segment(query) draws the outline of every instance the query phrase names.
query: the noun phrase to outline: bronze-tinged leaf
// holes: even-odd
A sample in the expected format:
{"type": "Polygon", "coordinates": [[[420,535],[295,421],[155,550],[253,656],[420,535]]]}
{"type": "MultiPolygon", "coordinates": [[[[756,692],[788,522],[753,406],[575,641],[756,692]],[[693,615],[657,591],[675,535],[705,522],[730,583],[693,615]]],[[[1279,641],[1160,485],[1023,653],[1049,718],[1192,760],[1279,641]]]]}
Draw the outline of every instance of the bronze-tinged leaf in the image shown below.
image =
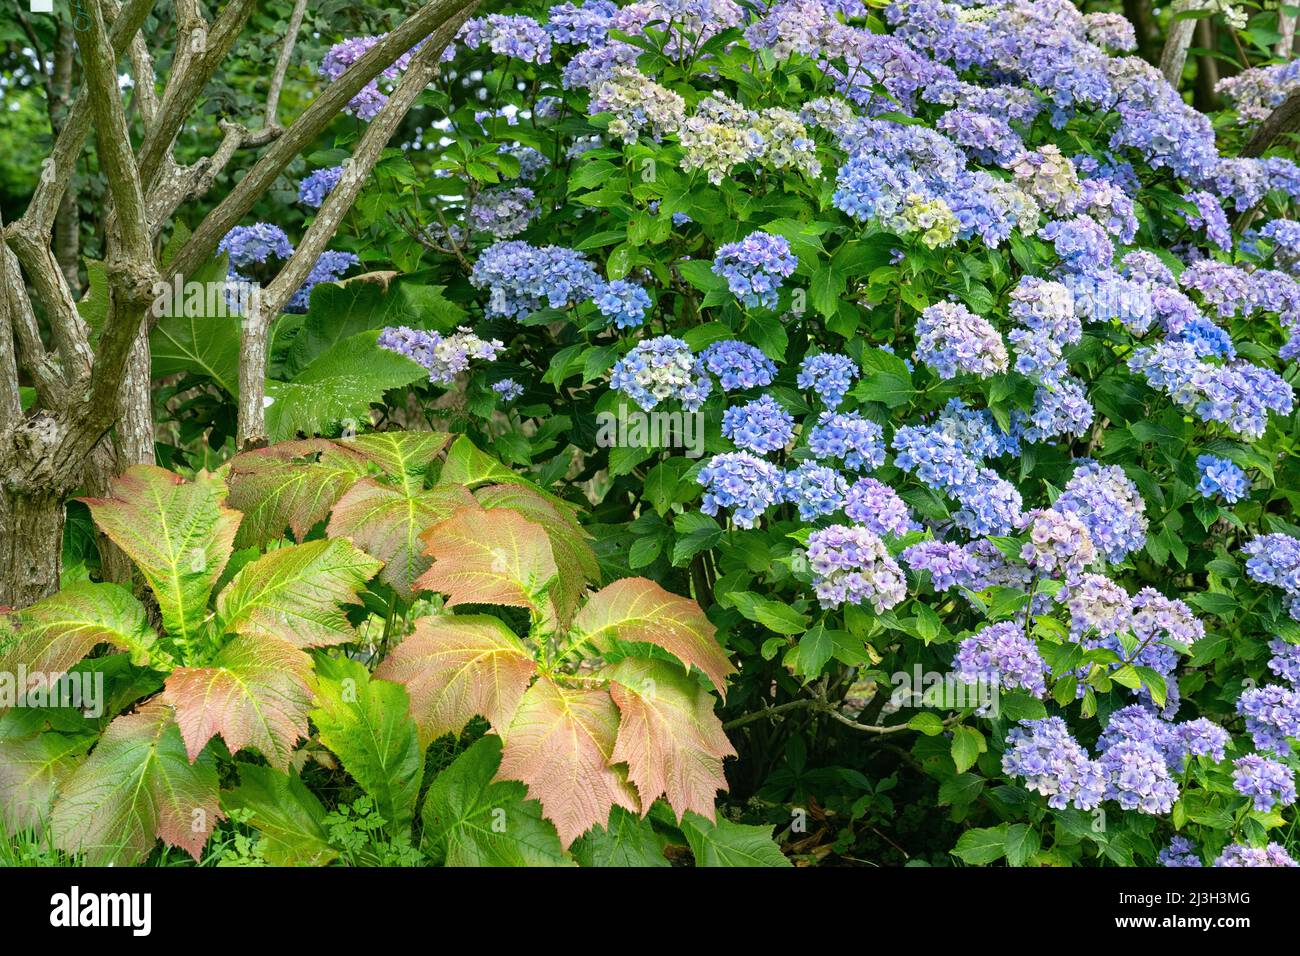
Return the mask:
{"type": "Polygon", "coordinates": [[[227,487],[218,477],[202,473],[190,482],[160,467],[136,464],[111,482],[109,498],[85,500],[98,527],[135,562],[157,599],[166,631],[186,647],[198,638],[212,590],[232,552],[232,546],[241,518],[239,513],[223,506],[227,487]]]}
{"type": "Polygon", "coordinates": [[[0,817],[11,835],[22,829],[42,830],[48,817],[57,789],[75,768],[87,745],[85,739],[49,732],[0,740],[0,817]]]}
{"type": "Polygon", "coordinates": [[[606,823],[613,805],[637,812],[637,795],[621,771],[610,766],[620,716],[607,690],[573,690],[561,687],[543,674],[524,695],[506,736],[498,779],[519,780],[527,785],[529,796],[541,803],[545,816],[554,823],[565,848],[592,826],[606,823]]]}
{"type": "Polygon", "coordinates": [[[336,502],[351,485],[368,473],[366,461],[321,438],[305,441],[284,443],[242,454],[231,461],[228,504],[245,514],[234,544],[238,548],[263,545],[280,538],[287,527],[300,543],[315,525],[326,518],[336,502]],[[284,451],[298,451],[302,454],[322,452],[319,461],[294,461],[295,455],[285,456],[284,451]],[[285,450],[285,445],[306,447],[285,450]]]}
{"type": "Polygon", "coordinates": [[[0,656],[0,670],[14,674],[23,665],[29,674],[41,674],[50,679],[65,672],[101,643],[130,653],[133,663],[146,667],[154,656],[166,657],[157,650],[157,636],[149,625],[144,607],[127,589],[113,583],[92,583],[87,581],[75,583],[16,614],[18,640],[0,656]]]}
{"type": "Polygon", "coordinates": [[[209,667],[179,667],[167,678],[163,698],[175,708],[175,718],[191,761],[195,759],[214,735],[221,735],[232,755],[247,746],[261,753],[273,767],[287,772],[296,742],[308,735],[308,715],[312,702],[312,661],[306,653],[284,640],[263,636],[238,636],[223,647],[209,667]]]}
{"type": "Polygon", "coordinates": [[[600,673],[611,682],[610,693],[622,716],[610,763],[626,763],[629,778],[638,791],[643,816],[657,798],[664,795],[680,821],[684,812],[691,811],[713,820],[716,791],[728,789],[722,766],[723,758],[737,755],[714,712],[714,697],[679,666],[669,661],[644,658],[625,658],[600,673]]]}
{"type": "Polygon", "coordinates": [[[430,566],[432,560],[424,554],[420,536],[425,530],[449,517],[462,507],[478,508],[469,490],[458,486],[438,487],[428,491],[410,490],[365,479],[356,483],[335,505],[327,530],[329,537],[345,537],[385,563],[379,578],[409,602],[415,597],[414,584],[430,566]]]}
{"type": "Polygon", "coordinates": [[[575,618],[573,627],[574,645],[589,643],[601,650],[607,650],[611,638],[626,642],[643,642],[656,645],[670,652],[689,667],[698,667],[709,679],[720,695],[725,699],[727,677],[736,670],[715,638],[715,628],[697,604],[690,599],[673,594],[647,578],[619,579],[591,596],[575,618]]]}
{"type": "Polygon", "coordinates": [[[558,572],[551,594],[560,625],[566,628],[571,621],[581,595],[588,585],[600,581],[600,566],[587,535],[577,520],[571,507],[565,502],[528,485],[513,483],[480,488],[473,495],[485,509],[507,508],[542,526],[550,541],[558,572]]]}
{"type": "Polygon", "coordinates": [[[520,479],[512,470],[477,448],[467,436],[458,436],[448,450],[446,459],[438,478],[439,484],[452,484],[473,487],[483,484],[516,481],[520,479]]]}
{"type": "Polygon", "coordinates": [[[449,518],[430,527],[421,537],[434,564],[415,584],[416,589],[437,591],[447,595],[446,605],[477,603],[522,607],[542,613],[546,593],[556,577],[557,568],[548,537],[542,526],[506,509],[484,511],[476,505],[459,510],[449,518]]]}
{"type": "Polygon", "coordinates": [[[356,634],[340,605],[357,601],[357,594],[380,569],[380,562],[345,540],[318,540],[274,550],[242,568],[217,599],[217,612],[226,630],[242,635],[277,637],[301,648],[329,646],[356,641],[356,634]]]}
{"type": "Polygon", "coordinates": [[[208,751],[190,763],[170,706],[156,698],[136,713],[114,718],[90,756],[73,772],[60,789],[50,819],[56,845],[68,853],[83,855],[87,865],[135,864],[149,853],[158,837],[198,858],[221,814],[215,760],[208,751]]]}
{"type": "Polygon", "coordinates": [[[451,439],[451,434],[439,432],[386,431],[337,440],[339,446],[379,467],[386,475],[394,479],[408,495],[413,495],[422,489],[426,472],[433,461],[451,439]]]}
{"type": "Polygon", "coordinates": [[[537,667],[520,639],[495,617],[442,615],[418,620],[412,633],[393,650],[374,672],[376,677],[404,685],[410,698],[411,710],[424,746],[445,733],[460,733],[473,716],[483,716],[500,734],[506,731],[537,667]]]}

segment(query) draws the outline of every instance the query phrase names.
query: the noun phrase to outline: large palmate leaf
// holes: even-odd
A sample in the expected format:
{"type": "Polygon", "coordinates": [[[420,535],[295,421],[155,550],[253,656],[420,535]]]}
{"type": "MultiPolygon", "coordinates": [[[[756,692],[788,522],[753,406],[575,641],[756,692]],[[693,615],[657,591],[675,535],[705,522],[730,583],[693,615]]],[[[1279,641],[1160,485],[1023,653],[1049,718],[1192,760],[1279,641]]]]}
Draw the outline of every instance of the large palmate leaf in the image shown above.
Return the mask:
{"type": "Polygon", "coordinates": [[[543,675],[526,691],[505,738],[499,778],[521,780],[527,785],[529,796],[540,801],[546,817],[554,823],[565,848],[590,827],[607,822],[612,805],[634,811],[638,809],[636,794],[619,770],[610,767],[620,716],[608,692],[601,690],[573,690],[562,687],[543,675]]]}
{"type": "Polygon", "coordinates": [[[537,667],[521,640],[495,617],[444,615],[419,619],[414,630],[376,669],[375,676],[405,685],[410,698],[412,713],[425,744],[446,733],[459,733],[473,716],[483,716],[499,732],[506,731],[537,667]]]}
{"type": "Polygon", "coordinates": [[[269,436],[274,442],[299,435],[316,435],[345,422],[360,423],[368,420],[370,403],[381,401],[386,390],[407,386],[427,377],[427,371],[413,360],[377,346],[379,331],[367,331],[343,340],[313,361],[288,382],[268,382],[267,393],[271,403],[266,411],[266,424],[269,436]]]}
{"type": "Polygon", "coordinates": [[[385,562],[379,578],[407,601],[415,598],[415,581],[430,568],[431,559],[425,555],[420,536],[430,527],[446,519],[463,507],[478,508],[469,491],[459,486],[441,486],[428,491],[384,484],[372,479],[363,479],[351,487],[335,504],[327,530],[328,536],[350,538],[356,545],[385,562]]]}
{"type": "Polygon", "coordinates": [[[196,636],[206,615],[209,595],[230,556],[241,515],[223,506],[227,486],[216,476],[200,474],[192,483],[153,465],[135,465],[111,483],[108,499],[85,499],[97,525],[119,547],[132,558],[157,598],[166,631],[187,646],[196,636]]]}
{"type": "Polygon", "coordinates": [[[309,733],[307,717],[311,702],[312,662],[307,654],[286,640],[261,635],[236,637],[224,646],[209,666],[176,668],[166,681],[164,697],[175,709],[175,718],[191,759],[197,756],[213,736],[220,734],[232,754],[248,746],[260,752],[273,767],[287,771],[294,745],[309,733]]]}
{"type": "Polygon", "coordinates": [[[670,863],[663,853],[663,842],[657,835],[649,820],[617,806],[612,809],[607,826],[597,826],[588,831],[573,844],[570,850],[573,856],[583,867],[669,867],[670,863]]]}
{"type": "Polygon", "coordinates": [[[11,834],[21,829],[44,830],[57,789],[76,767],[79,758],[86,748],[86,739],[48,732],[0,740],[0,816],[11,834]]]}
{"type": "Polygon", "coordinates": [[[308,310],[288,351],[285,368],[293,375],[346,339],[361,332],[396,326],[447,331],[464,321],[464,309],[442,296],[440,286],[424,286],[405,277],[397,277],[386,285],[354,279],[344,283],[321,283],[312,290],[308,310]]]}
{"type": "Polygon", "coordinates": [[[409,703],[404,687],[387,681],[372,678],[364,666],[355,660],[319,656],[317,660],[317,708],[311,712],[311,719],[318,729],[321,742],[338,757],[343,766],[374,801],[377,810],[394,834],[405,832],[411,823],[422,777],[423,755],[416,727],[409,713],[409,703]]]}
{"type": "Polygon", "coordinates": [[[737,824],[721,816],[714,822],[689,812],[684,818],[682,828],[695,859],[696,865],[703,867],[791,867],[791,863],[771,837],[772,827],[737,824]]]}
{"type": "Polygon", "coordinates": [[[183,373],[192,373],[206,377],[231,396],[238,396],[238,370],[241,334],[241,316],[233,313],[221,287],[227,276],[227,259],[223,256],[202,266],[191,275],[181,296],[176,297],[174,287],[166,298],[169,308],[159,309],[160,317],[149,336],[153,378],[183,373]]]}
{"type": "Polygon", "coordinates": [[[300,442],[288,442],[244,453],[231,460],[229,479],[230,492],[228,503],[245,515],[235,542],[236,548],[263,545],[280,538],[288,527],[300,543],[312,528],[328,516],[335,503],[349,487],[368,473],[367,462],[324,438],[300,442]],[[320,452],[317,461],[303,460],[303,456],[320,452]]]}
{"type": "Polygon", "coordinates": [[[628,777],[639,793],[643,815],[658,797],[664,796],[679,818],[688,810],[713,820],[716,791],[728,789],[722,766],[722,758],[737,755],[714,712],[714,697],[680,667],[668,661],[640,658],[625,658],[601,673],[611,681],[610,693],[621,715],[611,762],[628,764],[628,777]]]}
{"type": "Polygon", "coordinates": [[[166,659],[156,648],[157,636],[149,625],[145,609],[129,591],[114,583],[76,582],[17,614],[19,632],[17,641],[0,657],[0,670],[12,673],[23,665],[29,673],[42,673],[51,677],[65,672],[102,642],[129,653],[134,664],[146,667],[154,656],[166,659]]]}
{"type": "Polygon", "coordinates": [[[241,810],[251,814],[249,822],[263,837],[263,850],[266,861],[275,866],[323,866],[338,856],[337,851],[330,846],[324,823],[326,810],[293,770],[285,773],[257,765],[241,763],[239,767],[239,787],[221,793],[221,802],[226,811],[241,810]]]}
{"type": "Polygon", "coordinates": [[[447,866],[574,866],[562,847],[554,825],[542,818],[540,804],[526,798],[526,787],[519,782],[494,780],[501,758],[501,740],[493,734],[480,739],[438,775],[427,792],[422,812],[424,847],[433,860],[447,866]]]}
{"type": "Polygon", "coordinates": [[[715,638],[715,628],[695,602],[667,591],[654,582],[644,578],[626,578],[614,582],[591,596],[575,618],[573,626],[575,644],[589,643],[602,650],[607,650],[611,640],[651,643],[667,650],[689,667],[698,667],[710,680],[717,691],[725,698],[727,677],[736,670],[715,638]]]}
{"type": "Polygon", "coordinates": [[[394,479],[408,495],[413,495],[423,488],[425,475],[430,465],[452,436],[442,432],[417,432],[389,431],[356,436],[349,439],[340,439],[338,444],[357,456],[378,466],[385,474],[394,479]]]}
{"type": "Polygon", "coordinates": [[[356,641],[356,633],[339,605],[356,601],[358,592],[380,569],[381,563],[345,540],[320,540],[274,550],[242,568],[217,599],[217,611],[226,630],[240,634],[280,638],[299,647],[329,646],[356,641]]]}
{"type": "Polygon", "coordinates": [[[480,488],[474,496],[485,509],[507,508],[542,526],[549,538],[558,573],[550,593],[560,624],[565,627],[570,622],[581,595],[589,583],[598,582],[600,575],[599,562],[570,506],[528,485],[513,483],[480,488]]]}
{"type": "Polygon", "coordinates": [[[216,763],[210,752],[204,752],[191,764],[170,706],[155,700],[135,714],[120,716],[111,723],[91,755],[62,784],[50,819],[56,844],[68,853],[81,853],[89,865],[134,864],[150,852],[157,838],[188,852],[197,860],[216,823],[223,817],[218,802],[216,763]]]}
{"type": "Polygon", "coordinates": [[[459,436],[449,449],[438,480],[440,484],[454,484],[473,488],[483,484],[518,481],[522,480],[513,471],[479,449],[466,436],[459,436]]]}
{"type": "Polygon", "coordinates": [[[447,605],[478,603],[523,607],[541,611],[546,592],[556,577],[557,568],[544,527],[510,510],[500,509],[485,511],[476,506],[459,510],[449,518],[429,528],[422,536],[427,552],[434,560],[433,566],[416,582],[417,589],[439,591],[447,596],[447,605]]]}

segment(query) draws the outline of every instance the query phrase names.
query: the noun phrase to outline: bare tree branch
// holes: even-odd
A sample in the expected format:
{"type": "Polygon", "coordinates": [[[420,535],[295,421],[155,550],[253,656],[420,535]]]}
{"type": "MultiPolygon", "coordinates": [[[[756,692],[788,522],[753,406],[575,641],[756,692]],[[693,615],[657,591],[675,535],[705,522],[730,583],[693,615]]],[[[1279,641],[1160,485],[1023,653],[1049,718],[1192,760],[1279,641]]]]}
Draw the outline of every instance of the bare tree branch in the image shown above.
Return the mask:
{"type": "MultiPolygon", "coordinates": [[[[1195,31],[1197,20],[1189,18],[1171,20],[1165,44],[1162,50],[1160,62],[1160,70],[1168,82],[1176,89],[1180,86],[1184,65],[1195,31]]],[[[1175,16],[1179,13],[1197,10],[1203,6],[1203,0],[1176,0],[1172,10],[1175,16]]]]}
{"type": "Polygon", "coordinates": [[[1260,125],[1250,140],[1243,149],[1241,155],[1245,157],[1260,157],[1276,139],[1287,133],[1300,133],[1300,89],[1291,93],[1260,125]]]}
{"type": "Polygon", "coordinates": [[[330,191],[292,256],[262,294],[256,310],[244,320],[241,347],[237,446],[241,448],[255,447],[266,441],[265,416],[266,347],[271,322],[306,279],[353,205],[382,152],[421,93],[437,73],[440,55],[476,5],[476,1],[464,5],[450,19],[443,22],[413,57],[392,95],[364,132],[335,187],[330,191]]]}
{"type": "Polygon", "coordinates": [[[296,0],[286,31],[286,36],[272,78],[268,93],[264,125],[268,129],[278,126],[278,104],[284,82],[292,59],[292,55],[305,13],[306,0],[296,0]]]}
{"type": "MultiPolygon", "coordinates": [[[[21,398],[18,382],[18,361],[13,332],[14,324],[11,315],[14,307],[10,302],[8,274],[10,258],[7,248],[0,248],[0,433],[21,419],[21,398]]],[[[0,227],[4,223],[0,215],[0,227]]]]}
{"type": "Polygon", "coordinates": [[[327,87],[273,145],[260,158],[216,208],[208,214],[173,260],[173,269],[186,276],[211,256],[218,243],[252,207],[256,200],[268,190],[291,160],[318,137],[335,117],[364,86],[417,43],[459,12],[473,9],[474,3],[463,0],[430,0],[363,55],[341,76],[327,87]]]}

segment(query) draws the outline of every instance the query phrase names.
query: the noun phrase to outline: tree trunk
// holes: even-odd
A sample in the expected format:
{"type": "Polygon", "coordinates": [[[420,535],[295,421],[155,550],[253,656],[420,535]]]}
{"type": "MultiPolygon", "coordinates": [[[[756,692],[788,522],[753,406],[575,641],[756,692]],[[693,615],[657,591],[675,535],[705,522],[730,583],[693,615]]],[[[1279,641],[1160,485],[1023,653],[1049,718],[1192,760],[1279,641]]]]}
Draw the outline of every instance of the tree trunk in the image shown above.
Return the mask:
{"type": "Polygon", "coordinates": [[[64,522],[64,505],[59,495],[47,492],[28,494],[15,492],[9,488],[6,480],[0,487],[0,606],[21,608],[40,600],[57,590],[61,566],[61,545],[64,522]]]}
{"type": "MultiPolygon", "coordinates": [[[[1197,19],[1181,19],[1171,21],[1165,44],[1161,54],[1160,69],[1167,81],[1176,89],[1180,87],[1183,69],[1195,30],[1197,19]]],[[[1201,5],[1200,0],[1176,0],[1173,9],[1174,13],[1189,11],[1199,9],[1201,5]]]]}
{"type": "MultiPolygon", "coordinates": [[[[1214,90],[1218,80],[1217,61],[1211,56],[1202,54],[1197,56],[1194,98],[1194,107],[1203,114],[1215,111],[1218,97],[1214,90]]],[[[1216,39],[1212,22],[1209,18],[1196,21],[1195,41],[1198,47],[1208,50],[1214,50],[1216,46],[1216,39]]]]}
{"type": "Polygon", "coordinates": [[[1134,28],[1138,46],[1137,53],[1153,65],[1157,61],[1159,52],[1155,47],[1155,27],[1152,15],[1150,0],[1124,0],[1123,6],[1125,14],[1134,28]]]}
{"type": "Polygon", "coordinates": [[[1289,95],[1261,124],[1242,151],[1242,157],[1260,157],[1278,137],[1290,133],[1300,133],[1300,89],[1289,95]]]}

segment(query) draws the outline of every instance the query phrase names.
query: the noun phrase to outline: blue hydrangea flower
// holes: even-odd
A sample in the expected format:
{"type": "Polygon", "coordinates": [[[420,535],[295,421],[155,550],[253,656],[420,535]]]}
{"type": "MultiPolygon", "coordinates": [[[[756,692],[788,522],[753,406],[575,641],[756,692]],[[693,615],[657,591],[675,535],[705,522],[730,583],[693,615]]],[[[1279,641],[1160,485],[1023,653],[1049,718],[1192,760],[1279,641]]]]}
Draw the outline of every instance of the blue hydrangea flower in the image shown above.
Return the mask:
{"type": "Polygon", "coordinates": [[[626,394],[644,410],[652,410],[662,401],[677,398],[685,411],[697,411],[710,393],[712,386],[701,359],[695,356],[686,341],[666,335],[639,342],[611,371],[611,387],[626,394]]]}
{"type": "Polygon", "coordinates": [[[505,378],[492,384],[491,389],[505,402],[510,402],[522,396],[524,392],[524,387],[511,378],[505,378]]]}
{"type": "Polygon", "coordinates": [[[819,353],[803,358],[796,381],[799,388],[813,390],[819,395],[826,408],[833,411],[839,407],[852,384],[860,374],[857,364],[848,356],[832,353],[819,353]]]}
{"type": "Polygon", "coordinates": [[[856,412],[824,412],[809,433],[809,448],[818,459],[841,459],[845,467],[854,471],[869,471],[882,466],[886,458],[882,426],[856,412]]]}
{"type": "Polygon", "coordinates": [[[700,511],[708,515],[717,515],[720,510],[726,509],[732,511],[732,520],[738,528],[747,529],[755,527],[764,512],[779,500],[782,477],[780,469],[773,464],[750,453],[742,452],[716,454],[698,474],[697,481],[704,489],[700,511]]]}
{"type": "Polygon", "coordinates": [[[747,307],[760,306],[771,309],[777,306],[777,294],[783,279],[792,274],[798,263],[786,238],[757,230],[739,241],[718,248],[711,271],[727,280],[730,291],[747,307]]]}
{"type": "Polygon", "coordinates": [[[315,170],[300,182],[298,195],[300,202],[312,208],[319,208],[328,194],[335,188],[343,173],[342,165],[315,170]]]}
{"type": "Polygon", "coordinates": [[[987,626],[961,641],[954,660],[957,677],[965,683],[973,684],[986,680],[994,681],[1004,690],[1024,689],[1038,698],[1046,693],[1046,666],[1033,639],[1028,637],[1019,623],[1008,621],[987,626]]]}
{"type": "Polygon", "coordinates": [[[843,506],[848,490],[847,482],[838,472],[829,467],[805,461],[783,475],[781,486],[782,500],[797,506],[801,518],[806,522],[821,516],[832,514],[843,506]]]}
{"type": "Polygon", "coordinates": [[[761,454],[784,449],[793,438],[794,419],[771,395],[765,395],[744,405],[729,407],[724,413],[721,432],[741,448],[761,454]]]}
{"type": "Polygon", "coordinates": [[[609,282],[600,287],[592,298],[602,315],[613,320],[617,329],[639,327],[644,321],[646,313],[652,304],[648,294],[641,286],[623,279],[618,279],[609,282]]]}
{"type": "Polygon", "coordinates": [[[1206,454],[1198,456],[1196,463],[1200,476],[1197,488],[1202,497],[1209,498],[1220,495],[1229,503],[1235,503],[1250,493],[1251,484],[1244,471],[1234,463],[1229,460],[1206,454]]]}
{"type": "Polygon", "coordinates": [[[726,392],[769,386],[778,374],[775,364],[756,347],[737,340],[723,340],[708,346],[702,354],[707,370],[717,376],[722,390],[726,392]]]}

